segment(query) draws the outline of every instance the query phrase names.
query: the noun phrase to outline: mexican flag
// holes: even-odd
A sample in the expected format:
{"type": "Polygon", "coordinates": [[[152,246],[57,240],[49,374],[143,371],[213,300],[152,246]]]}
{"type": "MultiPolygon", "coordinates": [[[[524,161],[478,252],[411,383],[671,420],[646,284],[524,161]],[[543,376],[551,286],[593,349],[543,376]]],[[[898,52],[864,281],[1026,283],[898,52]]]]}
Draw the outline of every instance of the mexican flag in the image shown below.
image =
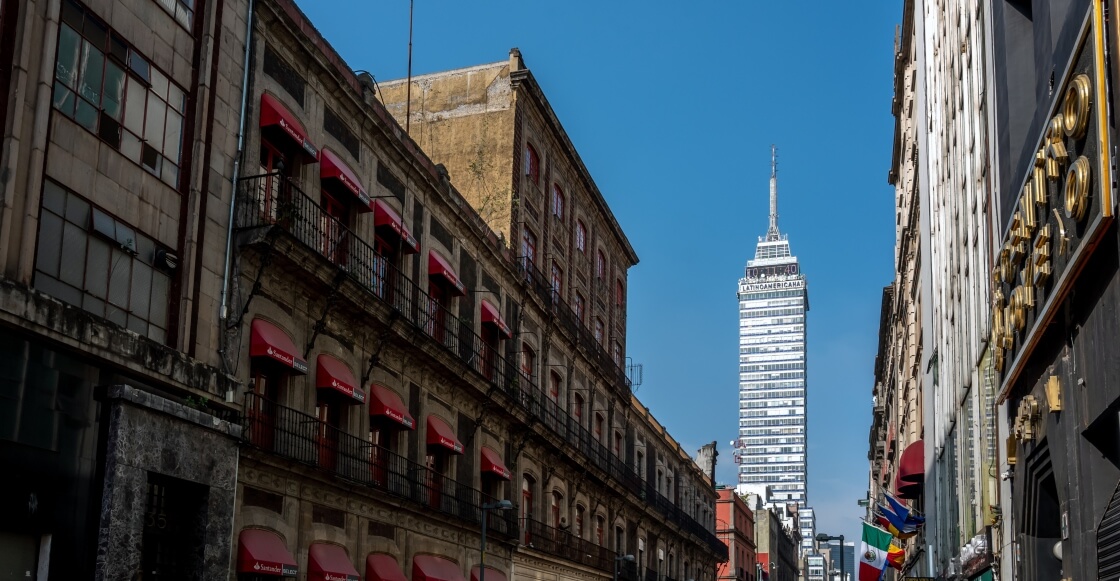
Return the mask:
{"type": "Polygon", "coordinates": [[[892,537],[890,533],[867,523],[863,523],[863,527],[859,571],[859,581],[879,581],[887,562],[888,550],[891,544],[892,537]]]}

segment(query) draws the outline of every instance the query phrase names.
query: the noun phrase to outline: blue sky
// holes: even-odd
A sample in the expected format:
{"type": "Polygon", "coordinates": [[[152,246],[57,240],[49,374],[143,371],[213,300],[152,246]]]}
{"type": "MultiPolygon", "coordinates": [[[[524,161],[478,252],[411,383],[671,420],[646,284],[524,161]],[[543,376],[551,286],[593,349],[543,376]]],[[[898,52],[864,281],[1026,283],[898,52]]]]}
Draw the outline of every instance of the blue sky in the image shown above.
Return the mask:
{"type": "MultiPolygon", "coordinates": [[[[894,32],[901,15],[897,3],[589,1],[519,2],[415,0],[413,74],[506,60],[510,48],[518,46],[642,261],[630,273],[628,355],[645,367],[639,397],[690,453],[706,442],[720,442],[719,481],[734,482],[729,443],[737,435],[737,281],[767,225],[770,143],[779,147],[779,223],[809,280],[809,500],[818,513],[818,531],[858,540],[860,508],[855,504],[867,488],[867,443],[881,291],[893,275],[893,189],[887,183],[893,128],[891,113],[894,32]]],[[[407,75],[408,1],[298,0],[299,5],[352,68],[369,70],[380,81],[407,75]]]]}

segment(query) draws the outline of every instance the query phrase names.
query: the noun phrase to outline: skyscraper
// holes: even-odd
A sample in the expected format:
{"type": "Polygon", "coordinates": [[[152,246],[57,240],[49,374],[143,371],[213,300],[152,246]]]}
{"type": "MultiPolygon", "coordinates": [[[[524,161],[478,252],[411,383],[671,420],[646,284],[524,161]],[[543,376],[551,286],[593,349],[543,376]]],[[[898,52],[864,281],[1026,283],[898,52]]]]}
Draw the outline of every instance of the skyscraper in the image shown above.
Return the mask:
{"type": "Polygon", "coordinates": [[[776,150],[772,148],[769,227],[765,236],[759,238],[754,258],[748,262],[744,277],[739,280],[738,293],[740,320],[739,391],[740,410],[737,449],[739,491],[757,493],[767,505],[786,507],[786,515],[796,518],[797,510],[792,505],[806,507],[806,314],[809,309],[806,280],[790,250],[788,236],[780,233],[777,221],[777,173],[776,150]]]}

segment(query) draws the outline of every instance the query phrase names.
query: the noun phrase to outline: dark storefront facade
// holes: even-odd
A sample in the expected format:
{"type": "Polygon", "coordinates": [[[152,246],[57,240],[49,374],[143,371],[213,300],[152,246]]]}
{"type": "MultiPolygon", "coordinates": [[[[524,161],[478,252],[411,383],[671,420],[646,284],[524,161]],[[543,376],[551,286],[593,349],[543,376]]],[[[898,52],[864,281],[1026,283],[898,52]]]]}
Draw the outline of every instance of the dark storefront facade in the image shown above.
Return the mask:
{"type": "Polygon", "coordinates": [[[1114,95],[1108,87],[1116,82],[1105,53],[1116,51],[1116,24],[1105,20],[1106,10],[1116,15],[1114,3],[1076,1],[1054,5],[998,1],[993,3],[994,83],[998,91],[996,117],[1000,204],[993,266],[993,363],[1001,378],[998,400],[1010,427],[1006,448],[1011,495],[1003,516],[1006,539],[1016,544],[1018,559],[1002,564],[1016,570],[998,572],[1001,578],[1115,579],[1120,569],[1120,497],[1117,493],[1120,470],[1120,363],[1115,344],[1120,322],[1120,268],[1112,154],[1116,137],[1114,95]]]}

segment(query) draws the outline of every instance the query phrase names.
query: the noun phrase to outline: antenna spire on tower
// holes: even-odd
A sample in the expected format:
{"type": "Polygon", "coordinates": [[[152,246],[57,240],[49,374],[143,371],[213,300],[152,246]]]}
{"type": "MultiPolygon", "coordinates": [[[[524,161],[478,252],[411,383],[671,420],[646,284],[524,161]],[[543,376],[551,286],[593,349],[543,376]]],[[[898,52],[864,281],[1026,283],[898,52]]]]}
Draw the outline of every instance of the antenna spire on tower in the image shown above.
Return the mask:
{"type": "Polygon", "coordinates": [[[771,241],[780,239],[780,235],[777,223],[778,216],[777,207],[777,162],[776,145],[772,144],[771,148],[772,152],[770,187],[770,205],[769,224],[766,239],[771,241]]]}

